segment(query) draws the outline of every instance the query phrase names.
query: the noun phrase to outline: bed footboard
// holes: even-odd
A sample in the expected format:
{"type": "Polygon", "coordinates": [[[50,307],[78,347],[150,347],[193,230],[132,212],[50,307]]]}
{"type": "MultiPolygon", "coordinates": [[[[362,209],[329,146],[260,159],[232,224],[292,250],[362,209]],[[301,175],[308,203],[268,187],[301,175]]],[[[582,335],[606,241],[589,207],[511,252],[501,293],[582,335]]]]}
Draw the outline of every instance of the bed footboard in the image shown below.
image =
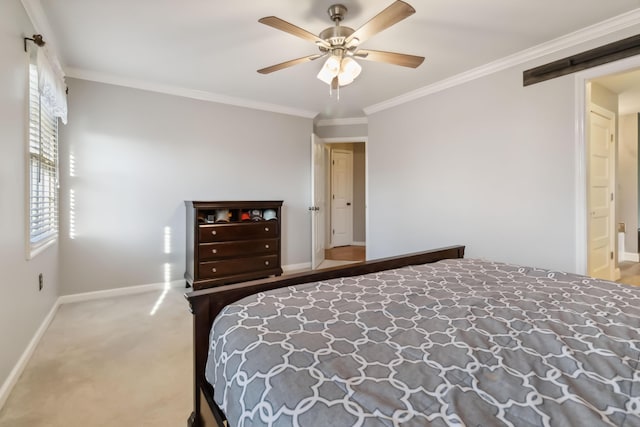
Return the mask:
{"type": "Polygon", "coordinates": [[[188,420],[188,427],[223,427],[224,415],[213,400],[213,387],[205,380],[205,367],[208,354],[209,334],[213,322],[218,313],[227,305],[253,294],[279,288],[305,283],[366,274],[408,266],[430,263],[445,259],[463,258],[465,246],[451,246],[443,248],[338,267],[233,284],[191,292],[185,295],[193,315],[194,375],[194,409],[188,420]]]}

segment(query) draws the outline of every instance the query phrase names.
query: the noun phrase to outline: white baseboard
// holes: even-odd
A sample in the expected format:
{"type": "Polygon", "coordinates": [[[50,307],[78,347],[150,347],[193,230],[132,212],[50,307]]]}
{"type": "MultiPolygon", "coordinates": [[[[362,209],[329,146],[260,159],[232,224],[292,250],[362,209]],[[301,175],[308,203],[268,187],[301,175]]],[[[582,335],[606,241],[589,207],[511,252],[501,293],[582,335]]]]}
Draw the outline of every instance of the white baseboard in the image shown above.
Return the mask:
{"type": "Polygon", "coordinates": [[[636,253],[624,252],[622,254],[621,252],[621,257],[620,261],[640,262],[640,254],[636,253]]]}
{"type": "Polygon", "coordinates": [[[304,263],[286,265],[282,266],[284,272],[291,272],[303,270],[309,270],[311,267],[311,262],[308,262],[304,263]]]}
{"type": "Polygon", "coordinates": [[[170,287],[185,287],[185,280],[176,280],[167,283],[166,282],[135,286],[118,288],[107,290],[66,295],[61,296],[57,298],[51,309],[36,332],[23,353],[7,378],[0,388],[0,410],[2,409],[12,390],[25,368],[39,342],[52,321],[59,307],[64,304],[113,297],[166,289],[167,285],[170,287]]]}
{"type": "Polygon", "coordinates": [[[59,304],[71,303],[120,296],[142,293],[151,291],[164,290],[167,286],[172,287],[185,287],[185,280],[176,280],[167,283],[163,282],[150,284],[126,287],[90,292],[67,295],[63,295],[58,298],[59,304]]]}
{"type": "Polygon", "coordinates": [[[8,398],[11,392],[32,356],[34,351],[42,337],[52,321],[60,305],[59,299],[57,299],[39,327],[23,353],[5,381],[0,388],[0,410],[2,409],[8,398]]]}
{"type": "Polygon", "coordinates": [[[354,241],[353,241],[351,245],[354,246],[366,246],[366,242],[354,241]]]}

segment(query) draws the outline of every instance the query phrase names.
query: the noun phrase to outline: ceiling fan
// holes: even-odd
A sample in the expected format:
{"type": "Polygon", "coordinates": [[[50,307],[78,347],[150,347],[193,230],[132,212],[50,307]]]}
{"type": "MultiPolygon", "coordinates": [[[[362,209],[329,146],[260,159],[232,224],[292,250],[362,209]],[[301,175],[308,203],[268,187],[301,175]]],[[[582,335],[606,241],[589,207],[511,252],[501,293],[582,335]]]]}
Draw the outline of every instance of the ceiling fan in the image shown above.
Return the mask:
{"type": "Polygon", "coordinates": [[[330,85],[330,89],[335,89],[350,84],[360,73],[361,67],[354,58],[388,63],[407,67],[416,68],[424,61],[424,57],[398,53],[363,49],[359,49],[360,44],[374,35],[397,23],[415,13],[415,9],[406,2],[398,0],[389,6],[356,30],[340,25],[348,9],[343,4],[335,4],[329,7],[328,14],[335,25],[325,29],[317,36],[312,33],[274,16],[262,17],[259,22],[301,38],[315,43],[319,49],[319,53],[287,61],[258,70],[262,74],[268,74],[282,69],[328,56],[328,58],[317,76],[321,80],[330,85]]]}

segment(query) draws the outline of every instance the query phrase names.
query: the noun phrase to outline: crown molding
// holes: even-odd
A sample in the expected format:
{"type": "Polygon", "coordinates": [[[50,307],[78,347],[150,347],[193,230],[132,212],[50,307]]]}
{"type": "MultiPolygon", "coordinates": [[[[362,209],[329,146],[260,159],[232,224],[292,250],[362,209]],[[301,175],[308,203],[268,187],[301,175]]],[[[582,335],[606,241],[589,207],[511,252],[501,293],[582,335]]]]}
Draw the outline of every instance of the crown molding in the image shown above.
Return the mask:
{"type": "Polygon", "coordinates": [[[556,52],[579,45],[633,26],[640,24],[640,8],[628,12],[552,40],[503,58],[475,68],[405,94],[364,108],[363,110],[367,116],[447,89],[475,80],[556,52]]]}
{"type": "Polygon", "coordinates": [[[266,111],[305,118],[314,118],[318,112],[292,108],[274,104],[254,101],[246,99],[217,94],[205,91],[184,88],[176,86],[159,84],[140,80],[127,78],[105,73],[75,68],[66,68],[66,74],[68,77],[102,83],[155,92],[205,101],[230,105],[266,111]]]}
{"type": "Polygon", "coordinates": [[[320,127],[327,126],[334,126],[351,125],[368,124],[368,117],[355,117],[353,118],[346,118],[328,119],[324,119],[318,120],[315,124],[320,127]]]}

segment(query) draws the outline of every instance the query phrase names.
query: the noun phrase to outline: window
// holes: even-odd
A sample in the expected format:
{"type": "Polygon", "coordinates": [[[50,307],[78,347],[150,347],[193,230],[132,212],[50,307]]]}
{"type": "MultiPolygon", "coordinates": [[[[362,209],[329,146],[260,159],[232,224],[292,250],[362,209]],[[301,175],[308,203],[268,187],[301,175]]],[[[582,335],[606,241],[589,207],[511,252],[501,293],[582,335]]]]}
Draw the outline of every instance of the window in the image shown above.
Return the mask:
{"type": "Polygon", "coordinates": [[[38,67],[34,64],[30,64],[29,69],[29,193],[29,236],[30,250],[32,257],[39,249],[56,240],[58,232],[58,121],[49,102],[44,102],[39,86],[39,78],[38,67]]]}

